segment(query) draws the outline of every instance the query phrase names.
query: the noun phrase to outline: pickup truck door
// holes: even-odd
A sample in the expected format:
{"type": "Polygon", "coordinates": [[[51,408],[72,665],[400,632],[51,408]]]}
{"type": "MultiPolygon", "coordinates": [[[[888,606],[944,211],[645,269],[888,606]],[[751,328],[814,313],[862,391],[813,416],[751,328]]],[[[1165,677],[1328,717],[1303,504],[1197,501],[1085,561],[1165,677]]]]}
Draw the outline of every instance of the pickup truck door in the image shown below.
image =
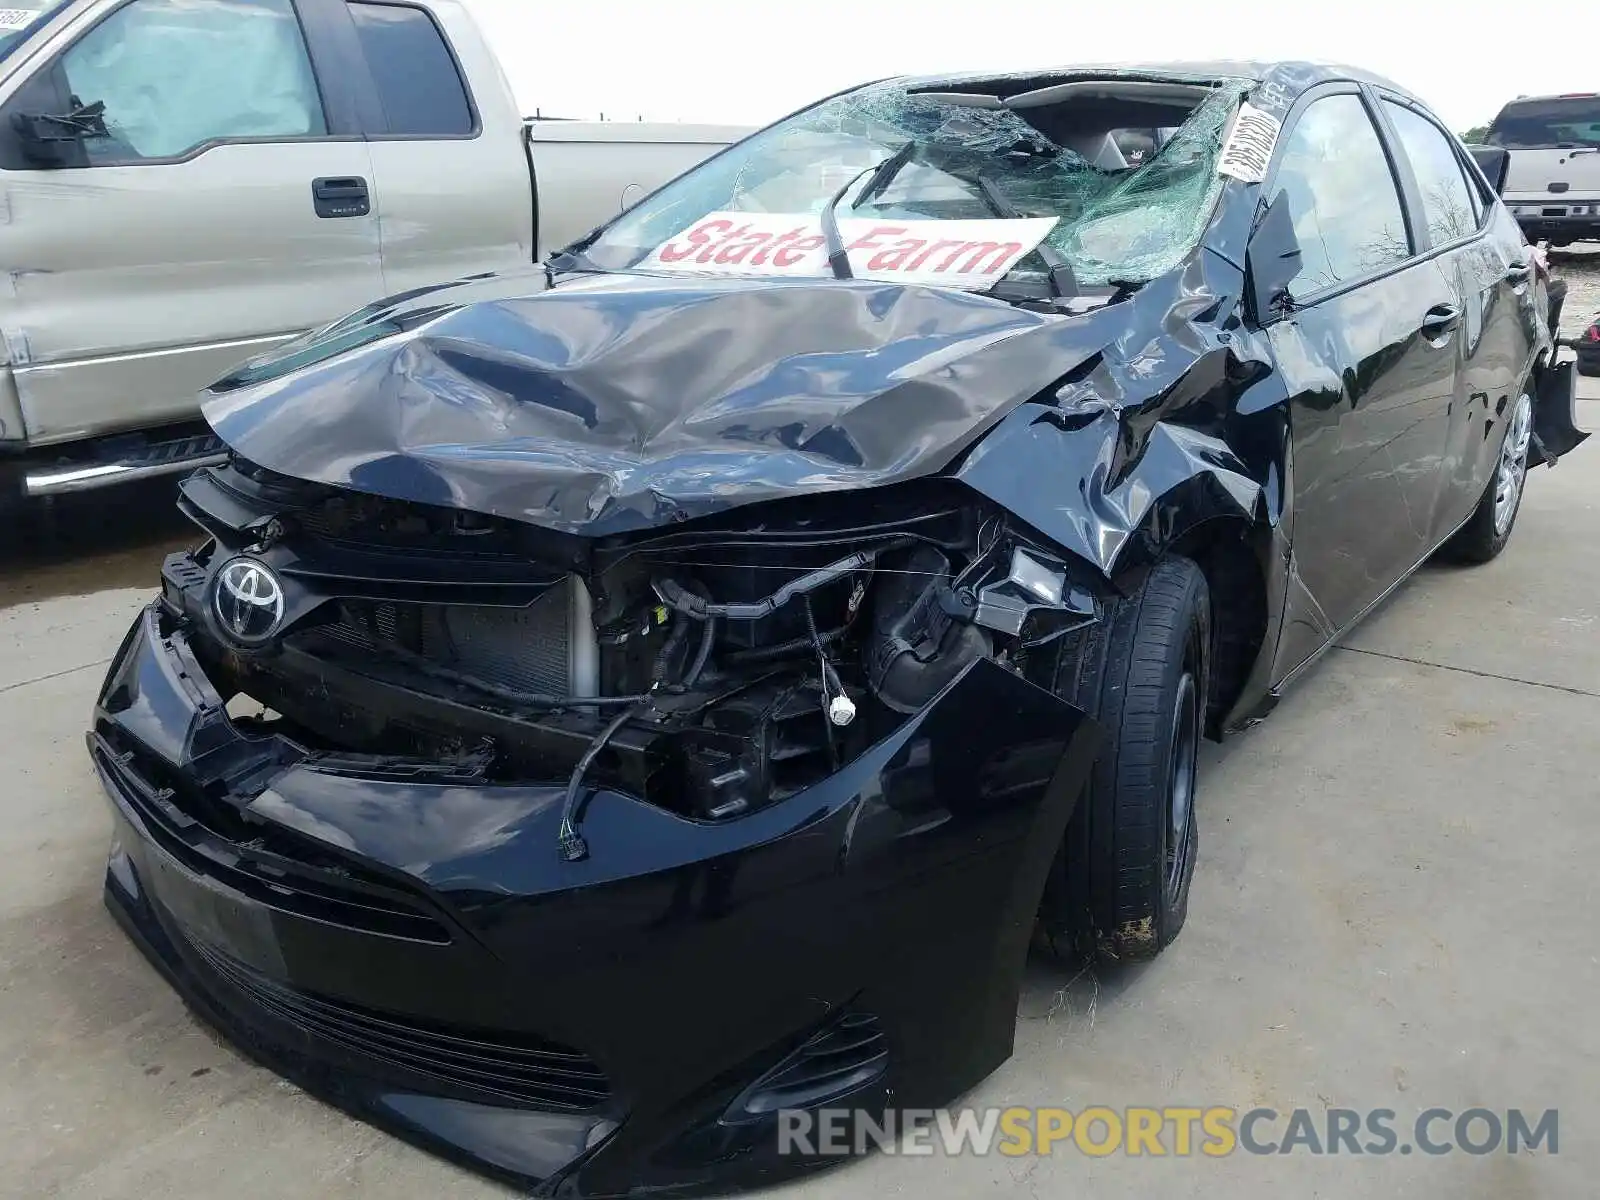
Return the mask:
{"type": "Polygon", "coordinates": [[[195,393],[245,357],[369,302],[383,293],[371,160],[344,90],[321,69],[318,41],[306,37],[298,0],[135,0],[97,5],[57,36],[40,63],[0,104],[0,231],[0,331],[14,374],[30,443],[55,443],[115,428],[143,428],[196,415],[195,393]],[[103,104],[103,124],[77,144],[56,146],[60,159],[41,162],[40,145],[15,135],[12,119],[86,110],[92,127],[95,104],[103,104]]]}
{"type": "Polygon", "coordinates": [[[454,0],[428,0],[428,4],[362,0],[320,0],[351,32],[354,50],[349,56],[362,85],[363,118],[377,191],[385,292],[395,294],[466,276],[527,266],[534,260],[534,195],[522,120],[499,65],[467,11],[454,0]]]}

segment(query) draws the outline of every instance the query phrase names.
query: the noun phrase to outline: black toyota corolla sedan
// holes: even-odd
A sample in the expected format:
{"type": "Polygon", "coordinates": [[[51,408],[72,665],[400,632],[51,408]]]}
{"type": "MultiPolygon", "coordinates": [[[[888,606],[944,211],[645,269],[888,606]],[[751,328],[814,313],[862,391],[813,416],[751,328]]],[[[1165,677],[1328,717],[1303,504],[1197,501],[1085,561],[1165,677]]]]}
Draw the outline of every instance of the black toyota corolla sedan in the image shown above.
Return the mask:
{"type": "Polygon", "coordinates": [[[245,1049],[333,1103],[480,1168],[562,1196],[693,1192],[759,1183],[832,1160],[780,1152],[784,1114],[935,1106],[975,1084],[1010,1054],[1022,963],[1032,940],[1111,960],[1154,956],[1180,932],[1198,854],[1196,747],[1262,717],[1291,680],[1427,558],[1493,559],[1512,535],[1528,469],[1574,448],[1572,368],[1554,361],[1542,272],[1473,159],[1422,104],[1390,83],[1330,67],[1208,64],[890,81],[836,95],[734,145],[524,276],[474,279],[392,298],[243,367],[211,389],[205,413],[233,457],[185,481],[180,504],[206,538],[163,564],[161,593],[130,630],[100,694],[88,745],[117,817],[106,898],[127,931],[196,1009],[245,1049]]]}

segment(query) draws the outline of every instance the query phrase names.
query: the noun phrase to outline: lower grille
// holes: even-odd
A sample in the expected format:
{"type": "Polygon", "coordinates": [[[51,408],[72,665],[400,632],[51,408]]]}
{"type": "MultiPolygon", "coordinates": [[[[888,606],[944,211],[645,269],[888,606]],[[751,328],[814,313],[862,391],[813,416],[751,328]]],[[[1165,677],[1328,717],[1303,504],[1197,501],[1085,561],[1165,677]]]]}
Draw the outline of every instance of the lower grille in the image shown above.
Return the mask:
{"type": "Polygon", "coordinates": [[[250,847],[226,838],[208,828],[194,812],[184,810],[185,797],[155,781],[156,770],[135,751],[120,752],[99,734],[90,734],[91,755],[104,781],[132,808],[155,845],[190,872],[213,880],[261,904],[311,919],[382,936],[444,945],[452,941],[449,930],[438,918],[383,881],[366,878],[340,862],[320,864],[303,861],[308,852],[298,847],[280,853],[264,844],[261,834],[250,847]]]}
{"type": "Polygon", "coordinates": [[[596,692],[598,658],[585,586],[575,576],[551,589],[525,608],[349,601],[340,604],[338,620],[309,630],[302,640],[325,639],[365,653],[403,652],[497,690],[523,694],[592,695],[596,692]]]}
{"type": "Polygon", "coordinates": [[[857,1092],[883,1078],[889,1063],[888,1042],[877,1019],[868,1013],[849,1013],[813,1036],[737,1098],[723,1118],[725,1123],[738,1123],[764,1117],[781,1110],[819,1108],[857,1092]]]}
{"type": "Polygon", "coordinates": [[[303,993],[265,977],[214,948],[190,940],[188,946],[221,983],[265,1015],[357,1056],[364,1068],[395,1079],[425,1081],[502,1104],[589,1111],[610,1099],[609,1083],[598,1065],[584,1053],[546,1042],[426,1024],[303,993]]]}

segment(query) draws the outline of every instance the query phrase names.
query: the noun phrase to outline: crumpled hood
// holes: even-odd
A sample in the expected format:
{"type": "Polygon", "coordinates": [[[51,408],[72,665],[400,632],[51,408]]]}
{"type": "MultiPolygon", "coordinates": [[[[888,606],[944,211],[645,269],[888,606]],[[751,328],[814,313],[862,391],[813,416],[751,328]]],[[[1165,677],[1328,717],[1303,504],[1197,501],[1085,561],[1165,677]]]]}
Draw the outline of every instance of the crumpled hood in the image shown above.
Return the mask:
{"type": "Polygon", "coordinates": [[[461,507],[564,531],[598,535],[649,527],[780,496],[886,484],[938,471],[1005,415],[1105,345],[1099,320],[1038,315],[981,295],[897,284],[827,280],[674,280],[622,275],[583,277],[544,291],[526,274],[426,291],[369,310],[247,366],[213,387],[203,411],[219,435],[244,458],[281,474],[404,500],[461,507]]]}

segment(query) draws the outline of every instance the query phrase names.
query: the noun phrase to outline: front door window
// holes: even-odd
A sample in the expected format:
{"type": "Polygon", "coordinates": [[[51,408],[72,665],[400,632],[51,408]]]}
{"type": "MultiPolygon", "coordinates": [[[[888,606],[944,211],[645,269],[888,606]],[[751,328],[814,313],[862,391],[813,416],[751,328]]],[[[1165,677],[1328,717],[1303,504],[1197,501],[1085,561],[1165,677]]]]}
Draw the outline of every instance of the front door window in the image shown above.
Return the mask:
{"type": "Polygon", "coordinates": [[[62,65],[71,94],[80,105],[103,103],[107,137],[89,137],[86,146],[90,166],[178,158],[218,141],[299,138],[326,135],[327,126],[300,27],[290,0],[135,0],[110,15],[63,54],[62,65]]]}

